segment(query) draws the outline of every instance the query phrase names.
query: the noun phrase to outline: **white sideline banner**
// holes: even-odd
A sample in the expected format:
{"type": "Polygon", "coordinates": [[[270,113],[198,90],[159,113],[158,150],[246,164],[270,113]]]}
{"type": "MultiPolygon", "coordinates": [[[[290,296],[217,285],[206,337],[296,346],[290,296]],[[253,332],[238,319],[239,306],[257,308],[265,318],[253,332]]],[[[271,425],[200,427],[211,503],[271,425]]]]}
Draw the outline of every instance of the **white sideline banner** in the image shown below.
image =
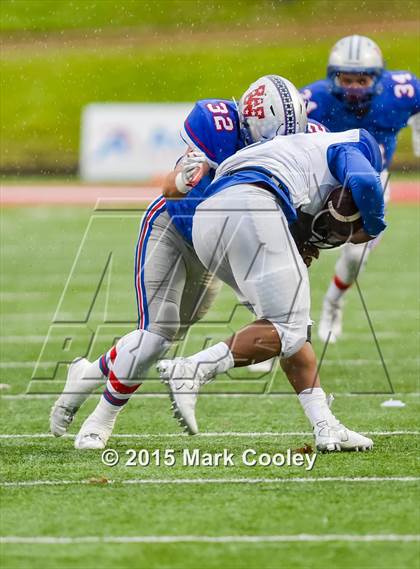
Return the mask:
{"type": "Polygon", "coordinates": [[[180,136],[180,130],[186,117],[193,107],[193,103],[94,103],[85,107],[82,117],[80,155],[80,173],[83,180],[90,181],[136,181],[147,180],[164,174],[173,169],[177,160],[185,152],[185,145],[180,136]]]}

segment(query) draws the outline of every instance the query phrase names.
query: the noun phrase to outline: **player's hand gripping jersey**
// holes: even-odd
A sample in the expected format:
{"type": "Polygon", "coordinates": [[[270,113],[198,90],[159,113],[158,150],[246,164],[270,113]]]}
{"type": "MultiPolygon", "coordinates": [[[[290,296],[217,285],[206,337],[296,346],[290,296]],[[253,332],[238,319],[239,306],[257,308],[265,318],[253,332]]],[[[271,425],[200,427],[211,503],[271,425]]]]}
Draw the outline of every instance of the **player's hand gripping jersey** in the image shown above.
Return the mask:
{"type": "MultiPolygon", "coordinates": [[[[190,191],[186,197],[178,200],[167,200],[166,204],[167,210],[176,228],[188,242],[192,244],[192,217],[197,206],[202,200],[203,193],[214,178],[216,168],[226,159],[245,146],[240,131],[240,122],[237,107],[234,101],[213,99],[199,100],[186,119],[180,136],[188,146],[197,148],[204,153],[211,168],[208,174],[190,191]]],[[[307,132],[321,132],[326,130],[318,121],[311,121],[307,126],[307,132]]]]}
{"type": "Polygon", "coordinates": [[[316,215],[322,208],[328,195],[335,189],[344,186],[349,189],[361,214],[365,231],[373,237],[385,230],[383,189],[380,180],[382,160],[378,145],[368,131],[356,129],[340,133],[321,133],[278,136],[270,141],[255,144],[243,149],[223,162],[217,170],[215,180],[204,192],[203,197],[207,198],[230,186],[245,184],[262,184],[276,195],[289,223],[293,223],[297,218],[296,209],[300,207],[305,213],[316,215]]]}
{"type": "Polygon", "coordinates": [[[406,127],[410,117],[420,112],[420,84],[415,75],[405,71],[383,71],[376,87],[376,93],[372,98],[368,107],[364,113],[357,113],[350,109],[345,102],[333,94],[333,84],[329,79],[321,80],[308,85],[301,90],[304,97],[308,102],[307,110],[309,118],[319,121],[331,131],[336,132],[357,128],[363,128],[370,132],[383,149],[385,168],[389,166],[396,148],[397,138],[399,132],[402,128],[406,127]]]}

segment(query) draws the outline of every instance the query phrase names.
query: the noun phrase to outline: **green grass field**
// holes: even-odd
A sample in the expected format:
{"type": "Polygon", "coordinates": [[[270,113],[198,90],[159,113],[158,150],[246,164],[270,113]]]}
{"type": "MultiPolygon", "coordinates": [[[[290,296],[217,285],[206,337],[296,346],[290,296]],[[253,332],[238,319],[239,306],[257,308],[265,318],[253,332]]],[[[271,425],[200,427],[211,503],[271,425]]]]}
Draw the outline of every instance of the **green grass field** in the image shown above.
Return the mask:
{"type": "MultiPolygon", "coordinates": [[[[134,27],[142,29],[175,29],[193,26],[203,29],[222,24],[238,27],[246,27],[256,20],[262,24],[271,24],[274,19],[294,24],[302,22],[306,24],[312,21],[313,17],[335,19],[339,22],[345,12],[347,20],[353,23],[360,23],[360,12],[361,0],[356,0],[350,7],[346,0],[336,0],[333,5],[327,0],[304,0],[299,2],[287,0],[238,0],[234,2],[216,3],[205,0],[160,0],[156,2],[149,0],[120,0],[117,7],[112,0],[74,0],[57,3],[53,0],[3,0],[2,6],[0,31],[6,34],[16,32],[54,32],[71,29],[97,29],[97,33],[115,27],[134,27]]],[[[398,0],[371,0],[365,11],[365,21],[393,17],[417,18],[418,14],[417,6],[415,0],[407,0],[403,11],[398,0]]]]}
{"type": "MultiPolygon", "coordinates": [[[[334,411],[348,426],[372,434],[376,447],[371,453],[319,455],[311,472],[299,467],[245,467],[239,459],[247,448],[273,453],[299,448],[312,441],[305,418],[284,377],[279,371],[263,376],[244,370],[217,379],[201,398],[197,412],[202,434],[192,438],[180,434],[169,410],[169,401],[154,373],[122,413],[109,446],[120,453],[120,463],[112,469],[101,464],[101,452],[83,453],[74,451],[72,438],[47,438],[49,410],[64,379],[66,366],[61,364],[55,376],[53,362],[84,353],[96,358],[116,337],[132,327],[136,317],[132,275],[132,256],[141,212],[95,212],[82,208],[8,208],[2,212],[1,271],[1,383],[11,386],[2,391],[1,536],[34,539],[35,543],[2,543],[1,566],[7,568],[86,568],[90,567],[207,568],[395,568],[419,567],[419,543],[402,539],[419,534],[418,499],[418,476],[419,384],[417,289],[419,272],[419,208],[414,206],[393,204],[389,212],[389,228],[359,283],[390,379],[385,374],[357,289],[348,294],[343,341],[328,348],[321,370],[325,391],[335,393],[334,411]],[[236,458],[234,467],[183,467],[180,460],[184,448],[213,452],[228,449],[236,458]],[[155,450],[175,449],[177,466],[124,466],[129,448],[155,450]],[[32,374],[48,331],[51,336],[35,381],[32,374]],[[382,408],[381,403],[392,396],[407,404],[402,408],[382,408]],[[109,253],[113,262],[91,307],[109,253]],[[69,346],[63,352],[63,338],[73,338],[69,346]],[[301,534],[308,534],[313,541],[298,541],[301,534]],[[73,272],[64,295],[63,290],[73,266],[73,272]],[[41,543],[48,536],[54,543],[41,543]]],[[[217,340],[250,319],[243,308],[234,309],[235,299],[226,287],[204,321],[194,327],[181,349],[189,354],[203,346],[204,338],[217,340]]],[[[311,270],[313,317],[317,321],[323,292],[328,283],[337,253],[324,253],[311,270]]],[[[71,430],[72,437],[97,400],[95,395],[81,409],[71,430]]],[[[323,350],[315,335],[314,343],[318,356],[323,350]]]]}

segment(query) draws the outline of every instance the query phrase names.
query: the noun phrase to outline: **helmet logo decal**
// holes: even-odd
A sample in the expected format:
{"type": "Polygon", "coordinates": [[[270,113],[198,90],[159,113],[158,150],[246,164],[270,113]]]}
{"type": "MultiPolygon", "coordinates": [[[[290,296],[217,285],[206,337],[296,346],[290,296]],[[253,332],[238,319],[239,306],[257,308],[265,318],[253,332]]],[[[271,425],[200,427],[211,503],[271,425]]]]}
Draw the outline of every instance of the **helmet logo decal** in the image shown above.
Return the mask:
{"type": "Polygon", "coordinates": [[[284,111],[285,121],[285,130],[284,134],[287,135],[296,133],[296,119],[295,110],[292,98],[290,92],[288,88],[281,78],[275,75],[270,75],[269,77],[274,84],[281,97],[284,111]]]}
{"type": "Polygon", "coordinates": [[[259,119],[264,119],[265,115],[263,103],[263,96],[265,93],[265,84],[263,84],[258,87],[250,92],[246,97],[244,101],[243,112],[244,117],[255,117],[259,119]]]}

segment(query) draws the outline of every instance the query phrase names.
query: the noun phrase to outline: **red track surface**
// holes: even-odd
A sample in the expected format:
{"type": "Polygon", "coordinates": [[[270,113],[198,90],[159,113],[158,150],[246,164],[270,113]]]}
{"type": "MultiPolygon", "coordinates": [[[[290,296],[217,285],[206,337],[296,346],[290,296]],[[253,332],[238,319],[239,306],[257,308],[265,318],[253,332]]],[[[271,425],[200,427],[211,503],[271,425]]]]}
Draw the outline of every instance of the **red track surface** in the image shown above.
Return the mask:
{"type": "MultiPolygon", "coordinates": [[[[50,185],[6,185],[0,187],[0,203],[5,206],[46,205],[85,205],[93,207],[100,201],[101,205],[116,203],[120,204],[125,202],[133,204],[153,200],[160,194],[160,188],[151,186],[118,186],[50,185]]],[[[420,181],[392,182],[392,190],[391,201],[395,203],[420,203],[420,181]]]]}
{"type": "Polygon", "coordinates": [[[111,186],[57,185],[26,185],[9,185],[0,187],[0,202],[4,205],[13,206],[36,205],[62,205],[66,204],[95,206],[99,199],[101,204],[111,202],[115,203],[128,202],[132,203],[139,202],[151,201],[157,197],[160,193],[160,187],[111,186]]]}

